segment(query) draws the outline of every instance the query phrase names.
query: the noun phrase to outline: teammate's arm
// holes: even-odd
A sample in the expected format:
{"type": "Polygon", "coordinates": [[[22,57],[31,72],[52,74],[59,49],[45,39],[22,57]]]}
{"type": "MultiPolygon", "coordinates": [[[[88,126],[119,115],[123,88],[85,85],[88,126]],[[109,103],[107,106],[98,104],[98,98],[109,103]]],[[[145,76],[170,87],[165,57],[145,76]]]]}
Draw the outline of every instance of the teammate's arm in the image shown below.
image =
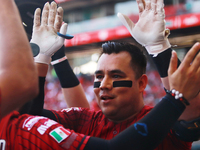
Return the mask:
{"type": "MultiPolygon", "coordinates": [[[[46,75],[47,74],[50,57],[52,54],[52,63],[56,72],[61,83],[62,88],[68,107],[76,106],[83,107],[89,107],[89,105],[81,85],[77,78],[73,72],[65,56],[63,43],[56,46],[52,46],[48,43],[55,44],[51,41],[54,39],[62,38],[57,36],[57,33],[60,29],[62,22],[63,15],[63,11],[60,7],[57,10],[58,11],[57,16],[46,17],[46,16],[43,12],[42,17],[40,23],[40,16],[41,12],[40,9],[36,9],[34,16],[33,36],[31,41],[38,45],[42,50],[39,54],[35,59],[38,71],[39,83],[39,93],[37,97],[31,101],[27,103],[20,109],[20,113],[23,114],[25,113],[33,115],[42,115],[55,120],[55,118],[51,111],[43,109],[44,101],[44,87],[46,75]],[[46,58],[48,59],[44,59],[43,54],[44,56],[45,49],[49,49],[45,52],[50,56],[46,58]],[[54,26],[50,24],[48,20],[52,20],[53,24],[55,22],[54,26]],[[45,35],[49,37],[46,41],[45,35]],[[51,54],[48,54],[48,51],[52,51],[51,54]],[[45,21],[45,17],[48,19],[45,21]],[[56,53],[53,55],[54,51],[56,53]],[[79,98],[76,96],[79,95],[79,98]],[[47,26],[43,26],[47,24],[47,26]],[[61,47],[59,51],[59,47],[61,47]]],[[[55,3],[50,5],[46,3],[43,9],[48,13],[50,8],[52,11],[49,12],[56,12],[56,8],[57,6],[55,3]]],[[[63,41],[64,43],[64,38],[63,41]]]]}
{"type": "Polygon", "coordinates": [[[22,106],[26,102],[34,98],[38,91],[38,83],[36,67],[35,67],[31,50],[27,37],[22,24],[18,10],[14,1],[12,0],[1,0],[2,5],[0,7],[1,11],[0,16],[0,22],[2,22],[0,29],[0,39],[1,43],[0,46],[0,75],[1,107],[0,105],[1,113],[1,118],[7,114],[11,111],[22,106]]]}
{"type": "Polygon", "coordinates": [[[59,50],[52,56],[52,60],[51,64],[52,64],[59,79],[62,89],[63,94],[68,107],[78,107],[89,108],[89,104],[87,100],[82,86],[78,79],[74,73],[68,61],[64,51],[64,46],[59,50]],[[77,96],[78,94],[78,98],[77,96]]]}
{"type": "MultiPolygon", "coordinates": [[[[168,70],[170,60],[171,56],[172,49],[170,48],[160,53],[156,56],[151,55],[153,61],[156,66],[161,78],[161,80],[163,84],[165,89],[169,90],[169,83],[167,70],[168,70]]],[[[192,101],[189,107],[187,107],[183,114],[180,116],[179,120],[192,121],[192,120],[197,118],[200,117],[200,101],[199,103],[200,98],[200,94],[198,94],[192,101]]],[[[180,65],[180,60],[178,60],[178,64],[180,65]]]]}

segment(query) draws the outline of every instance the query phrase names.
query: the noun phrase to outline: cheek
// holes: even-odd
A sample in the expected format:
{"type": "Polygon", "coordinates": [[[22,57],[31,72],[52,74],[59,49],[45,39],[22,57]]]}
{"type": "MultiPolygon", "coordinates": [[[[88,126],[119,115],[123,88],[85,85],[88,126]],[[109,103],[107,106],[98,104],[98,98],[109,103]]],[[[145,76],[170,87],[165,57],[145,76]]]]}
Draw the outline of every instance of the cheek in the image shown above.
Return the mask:
{"type": "Polygon", "coordinates": [[[99,95],[100,91],[100,88],[94,88],[93,90],[95,94],[97,105],[98,103],[99,107],[101,107],[100,103],[100,99],[99,95]]]}
{"type": "Polygon", "coordinates": [[[127,100],[128,102],[132,100],[130,99],[134,99],[132,98],[137,95],[137,93],[135,89],[131,88],[127,88],[123,87],[116,89],[116,91],[115,92],[117,96],[120,100],[120,102],[121,100],[123,104],[123,100],[125,104],[127,100]]]}
{"type": "Polygon", "coordinates": [[[128,93],[132,91],[131,88],[123,87],[117,87],[112,89],[115,89],[115,92],[118,96],[119,94],[122,95],[120,94],[126,95],[126,93],[128,93]]]}
{"type": "Polygon", "coordinates": [[[94,88],[93,90],[95,94],[96,98],[100,99],[98,98],[99,96],[100,88],[94,88]]]}

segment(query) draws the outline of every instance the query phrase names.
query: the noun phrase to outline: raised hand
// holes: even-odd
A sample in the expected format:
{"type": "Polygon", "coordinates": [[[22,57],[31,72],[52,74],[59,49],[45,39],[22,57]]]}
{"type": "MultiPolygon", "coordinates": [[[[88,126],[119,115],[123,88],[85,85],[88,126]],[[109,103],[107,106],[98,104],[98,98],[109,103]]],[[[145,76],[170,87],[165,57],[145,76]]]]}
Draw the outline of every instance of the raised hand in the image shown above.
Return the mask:
{"type": "Polygon", "coordinates": [[[32,38],[30,42],[33,43],[37,44],[40,48],[40,53],[35,58],[35,62],[49,64],[51,60],[51,56],[58,50],[63,46],[64,42],[64,38],[61,37],[57,35],[57,32],[61,32],[60,33],[65,35],[67,30],[67,25],[66,23],[62,24],[63,22],[63,9],[60,7],[57,8],[57,4],[54,2],[53,2],[50,4],[47,2],[44,6],[42,13],[41,19],[40,20],[41,11],[38,7],[38,9],[36,9],[34,16],[34,21],[32,38]]]}
{"type": "Polygon", "coordinates": [[[190,50],[186,55],[180,66],[179,66],[177,70],[177,55],[174,50],[172,53],[172,56],[170,64],[168,71],[169,82],[170,86],[170,90],[174,89],[180,91],[178,92],[183,93],[183,96],[188,100],[190,100],[196,97],[200,90],[200,52],[199,54],[200,47],[200,43],[196,43],[190,50]]]}
{"type": "Polygon", "coordinates": [[[137,23],[135,25],[126,15],[119,13],[118,12],[118,16],[121,21],[124,25],[129,31],[134,39],[139,43],[146,48],[149,54],[157,54],[165,50],[171,46],[167,38],[170,33],[169,29],[166,29],[165,24],[165,14],[163,0],[149,0],[145,2],[144,0],[137,0],[139,11],[139,19],[137,23]]]}

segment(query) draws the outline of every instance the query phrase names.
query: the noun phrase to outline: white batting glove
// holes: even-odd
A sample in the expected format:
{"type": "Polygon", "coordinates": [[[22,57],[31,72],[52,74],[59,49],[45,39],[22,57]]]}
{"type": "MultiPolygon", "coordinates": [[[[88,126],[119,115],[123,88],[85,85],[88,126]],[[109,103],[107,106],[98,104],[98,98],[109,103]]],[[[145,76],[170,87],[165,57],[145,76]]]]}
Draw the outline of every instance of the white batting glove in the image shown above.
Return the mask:
{"type": "Polygon", "coordinates": [[[60,32],[62,34],[66,34],[67,29],[67,25],[66,23],[62,24],[63,22],[63,10],[61,7],[57,8],[57,4],[54,2],[53,2],[50,4],[47,2],[44,6],[42,13],[41,22],[40,19],[41,11],[38,7],[38,9],[36,9],[34,16],[34,21],[32,38],[30,42],[30,43],[34,43],[38,45],[40,48],[40,52],[35,58],[34,56],[35,62],[47,64],[50,64],[51,60],[51,56],[58,50],[63,46],[64,42],[65,39],[57,35],[57,32],[60,32]]]}
{"type": "Polygon", "coordinates": [[[168,37],[170,33],[169,29],[166,29],[165,24],[165,16],[163,0],[151,0],[144,2],[146,1],[141,0],[137,0],[139,11],[140,16],[138,21],[135,25],[126,15],[119,13],[118,14],[119,18],[123,24],[129,31],[133,38],[139,43],[146,48],[149,54],[153,54],[156,55],[167,49],[171,46],[169,42],[168,37]]]}

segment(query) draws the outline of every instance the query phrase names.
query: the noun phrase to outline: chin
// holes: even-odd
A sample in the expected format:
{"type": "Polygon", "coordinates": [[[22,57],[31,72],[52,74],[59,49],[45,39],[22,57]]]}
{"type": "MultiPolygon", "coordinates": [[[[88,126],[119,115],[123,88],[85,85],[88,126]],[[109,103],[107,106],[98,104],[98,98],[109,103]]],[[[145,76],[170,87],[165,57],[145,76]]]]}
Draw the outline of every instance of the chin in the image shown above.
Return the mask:
{"type": "Polygon", "coordinates": [[[110,118],[116,115],[115,111],[112,110],[107,108],[103,108],[101,109],[103,113],[106,117],[110,118]]]}

